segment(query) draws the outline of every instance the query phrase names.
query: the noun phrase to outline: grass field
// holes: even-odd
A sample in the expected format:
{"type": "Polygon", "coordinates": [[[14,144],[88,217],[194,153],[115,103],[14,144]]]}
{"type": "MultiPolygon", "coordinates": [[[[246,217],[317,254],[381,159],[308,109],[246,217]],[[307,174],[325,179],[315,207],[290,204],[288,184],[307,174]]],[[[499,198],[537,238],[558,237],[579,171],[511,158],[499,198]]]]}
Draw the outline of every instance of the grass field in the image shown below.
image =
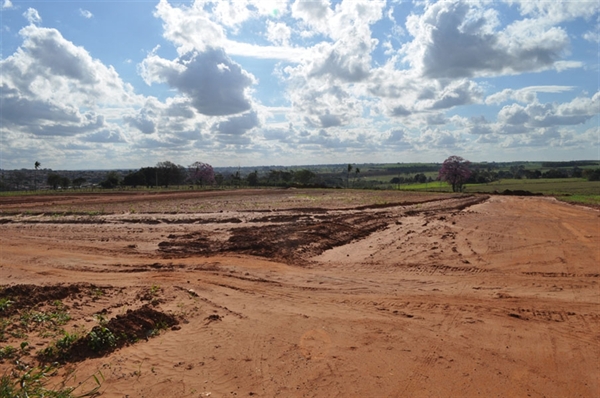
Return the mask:
{"type": "MultiPolygon", "coordinates": [[[[568,178],[563,179],[510,179],[502,180],[486,184],[466,184],[464,192],[469,193],[487,193],[502,192],[506,190],[522,190],[556,197],[561,200],[576,203],[600,205],[600,181],[588,181],[584,179],[568,178]]],[[[401,185],[397,188],[401,190],[412,191],[450,192],[451,188],[448,184],[436,181],[431,183],[423,184],[415,184],[401,185]]]]}

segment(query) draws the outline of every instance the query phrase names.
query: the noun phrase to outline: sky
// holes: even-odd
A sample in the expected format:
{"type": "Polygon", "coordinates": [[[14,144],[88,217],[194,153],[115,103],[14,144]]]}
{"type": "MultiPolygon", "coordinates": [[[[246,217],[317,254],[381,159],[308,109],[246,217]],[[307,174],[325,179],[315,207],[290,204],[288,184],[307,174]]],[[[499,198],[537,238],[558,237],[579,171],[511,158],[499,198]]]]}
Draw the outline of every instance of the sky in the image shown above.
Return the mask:
{"type": "Polygon", "coordinates": [[[33,1],[1,0],[0,88],[0,169],[32,168],[36,160],[46,169],[135,169],[167,160],[186,166],[198,160],[217,167],[354,163],[441,162],[452,154],[474,161],[565,160],[600,159],[600,92],[599,47],[600,2],[596,1],[460,1],[326,0],[66,1],[33,1]]]}

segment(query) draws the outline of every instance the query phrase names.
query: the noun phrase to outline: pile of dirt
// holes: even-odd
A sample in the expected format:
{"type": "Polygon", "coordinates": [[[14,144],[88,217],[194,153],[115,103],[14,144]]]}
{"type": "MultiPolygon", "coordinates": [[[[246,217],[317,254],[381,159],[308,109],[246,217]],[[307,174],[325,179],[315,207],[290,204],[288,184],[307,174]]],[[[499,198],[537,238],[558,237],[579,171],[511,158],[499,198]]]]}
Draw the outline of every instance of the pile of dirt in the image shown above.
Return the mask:
{"type": "MultiPolygon", "coordinates": [[[[535,193],[525,190],[512,190],[506,189],[500,194],[504,195],[519,196],[543,196],[543,194],[541,193],[535,193]]],[[[499,194],[496,190],[494,193],[499,194]]]]}
{"type": "Polygon", "coordinates": [[[212,255],[219,253],[234,253],[247,254],[289,262],[293,262],[303,257],[317,255],[329,249],[349,243],[366,237],[376,231],[383,229],[389,225],[391,216],[385,213],[362,213],[337,215],[327,214],[314,217],[306,214],[295,216],[275,216],[259,219],[258,222],[275,222],[275,224],[235,228],[231,230],[231,234],[227,241],[221,241],[213,240],[207,232],[198,232],[181,235],[169,235],[170,240],[159,243],[159,249],[162,253],[174,256],[195,254],[212,255]]]}
{"type": "Polygon", "coordinates": [[[79,295],[85,290],[93,289],[96,286],[83,284],[57,285],[51,285],[43,286],[24,284],[3,287],[0,291],[0,300],[4,300],[8,303],[0,313],[3,316],[9,316],[24,308],[30,308],[40,304],[57,300],[62,300],[68,297],[73,297],[79,295]]]}
{"type": "Polygon", "coordinates": [[[123,315],[118,315],[102,325],[95,326],[86,336],[76,341],[70,348],[67,353],[63,355],[61,359],[66,362],[78,362],[90,358],[104,356],[126,345],[134,344],[141,340],[146,340],[158,334],[162,331],[179,324],[178,320],[175,316],[155,310],[147,304],[135,310],[129,310],[123,315]]]}

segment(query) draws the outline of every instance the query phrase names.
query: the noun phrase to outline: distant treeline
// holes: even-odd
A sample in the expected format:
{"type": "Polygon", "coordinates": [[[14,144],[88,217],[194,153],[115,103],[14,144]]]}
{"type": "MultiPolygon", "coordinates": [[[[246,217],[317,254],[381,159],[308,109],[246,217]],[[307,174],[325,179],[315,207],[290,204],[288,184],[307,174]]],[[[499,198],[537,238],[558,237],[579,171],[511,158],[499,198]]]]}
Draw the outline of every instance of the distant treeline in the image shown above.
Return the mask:
{"type": "MultiPolygon", "coordinates": [[[[129,187],[151,187],[206,186],[225,187],[262,186],[285,187],[315,187],[385,189],[401,184],[426,183],[437,179],[441,163],[345,164],[315,165],[300,166],[216,167],[198,162],[185,167],[165,160],[153,166],[144,167],[134,170],[115,170],[57,171],[43,169],[0,170],[0,191],[14,190],[63,189],[83,189],[129,187]]],[[[486,183],[506,179],[577,178],[582,178],[592,181],[600,181],[600,162],[589,160],[580,161],[514,162],[474,162],[469,165],[471,173],[467,183],[486,183]]]]}
{"type": "Polygon", "coordinates": [[[423,164],[421,165],[415,165],[394,167],[390,167],[385,169],[387,173],[392,174],[402,174],[400,173],[407,174],[418,173],[433,172],[438,172],[441,166],[438,164],[423,164]]]}
{"type": "Polygon", "coordinates": [[[542,162],[541,164],[543,168],[557,168],[572,167],[579,166],[577,167],[592,166],[600,166],[600,162],[596,161],[565,161],[561,162],[542,162]]]}

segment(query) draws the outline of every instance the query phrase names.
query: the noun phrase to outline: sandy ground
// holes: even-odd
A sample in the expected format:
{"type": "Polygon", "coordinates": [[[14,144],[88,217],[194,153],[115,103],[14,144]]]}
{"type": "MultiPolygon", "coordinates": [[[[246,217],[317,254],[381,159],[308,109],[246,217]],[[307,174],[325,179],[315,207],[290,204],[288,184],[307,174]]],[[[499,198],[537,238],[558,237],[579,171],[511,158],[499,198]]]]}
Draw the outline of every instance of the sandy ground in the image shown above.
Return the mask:
{"type": "MultiPolygon", "coordinates": [[[[84,336],[103,319],[108,325],[136,331],[137,337],[105,351],[72,350],[60,358],[56,381],[71,373],[70,385],[102,372],[102,397],[447,397],[451,396],[600,397],[600,212],[564,204],[548,198],[531,197],[377,194],[352,191],[239,191],[216,195],[191,193],[163,197],[89,196],[65,199],[36,197],[0,203],[0,280],[14,306],[1,319],[16,322],[25,310],[48,311],[58,297],[72,317],[62,328],[84,336]],[[159,314],[175,321],[159,324],[159,314]]],[[[6,326],[1,347],[28,341],[32,350],[20,354],[19,363],[32,366],[44,361],[39,353],[62,335],[41,324],[22,329],[6,326]]],[[[14,367],[14,358],[0,362],[0,374],[14,367]]],[[[80,391],[94,385],[89,378],[80,391]]]]}

